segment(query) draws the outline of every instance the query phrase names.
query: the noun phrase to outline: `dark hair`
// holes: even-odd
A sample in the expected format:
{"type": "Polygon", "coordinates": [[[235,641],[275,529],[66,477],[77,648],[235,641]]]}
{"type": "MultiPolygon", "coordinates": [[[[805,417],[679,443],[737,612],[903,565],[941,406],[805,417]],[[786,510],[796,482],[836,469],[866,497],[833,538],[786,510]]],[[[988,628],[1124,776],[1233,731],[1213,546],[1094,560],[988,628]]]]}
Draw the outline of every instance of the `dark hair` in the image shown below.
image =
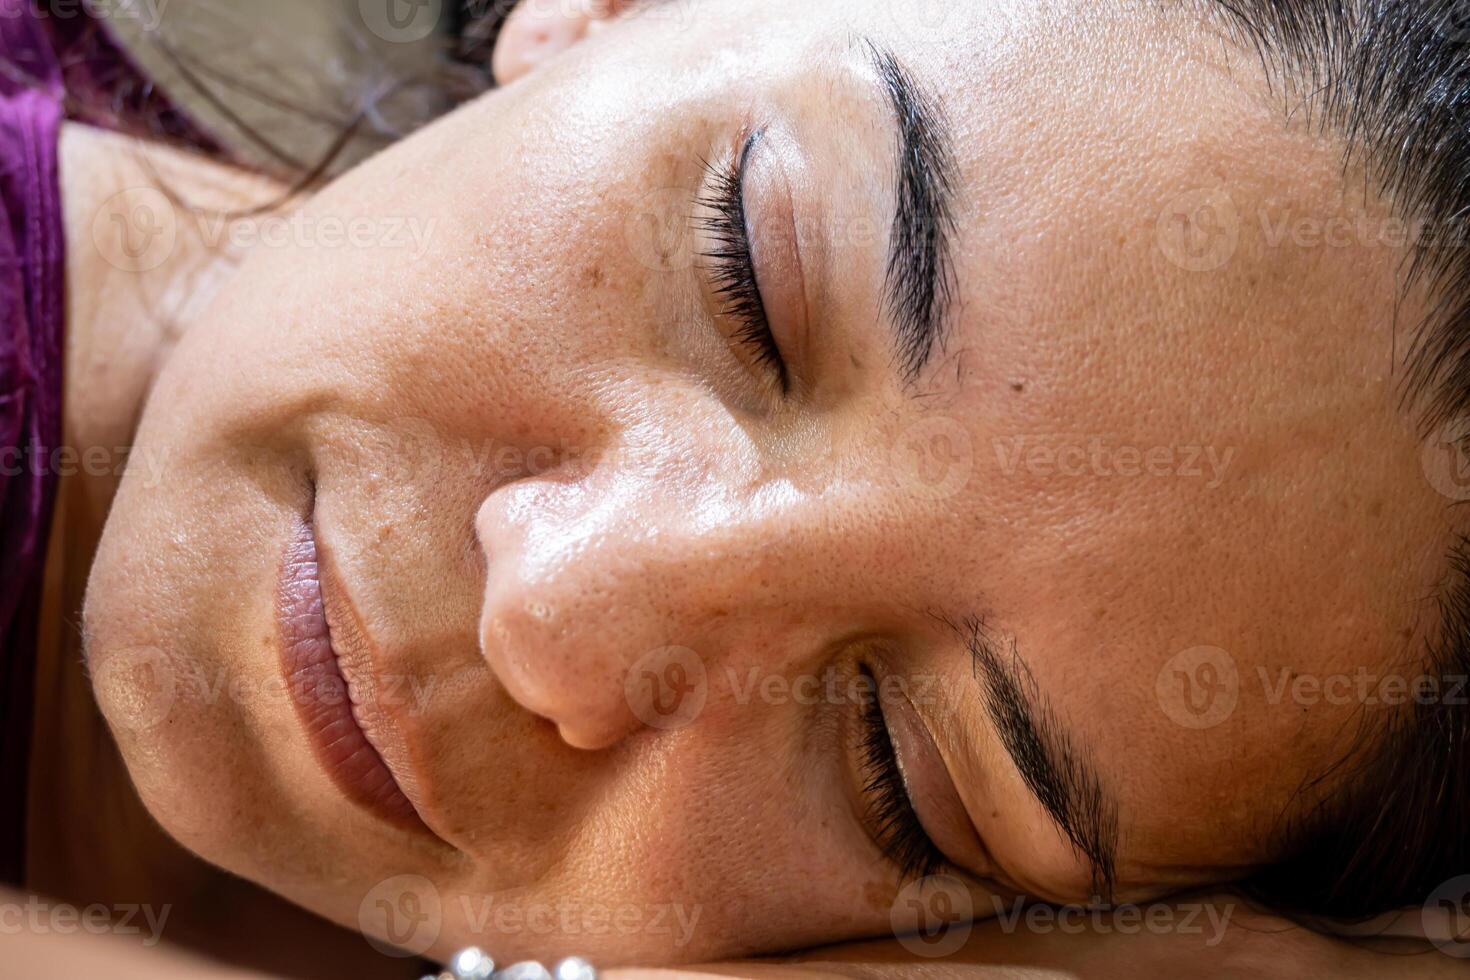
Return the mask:
{"type": "MultiPolygon", "coordinates": [[[[340,25],[345,50],[325,56],[306,48],[287,30],[240,23],[230,0],[200,0],[156,28],[123,30],[127,18],[51,17],[34,0],[37,20],[66,68],[65,98],[68,115],[116,131],[206,155],[274,178],[287,188],[282,197],[259,208],[267,210],[321,184],[343,170],[495,86],[489,65],[496,37],[519,0],[448,0],[442,5],[438,31],[412,46],[377,39],[364,24],[343,15],[340,25]],[[166,94],[154,78],[164,75],[166,94]]],[[[0,64],[0,73],[17,74],[20,69],[0,64]]]]}
{"type": "MultiPolygon", "coordinates": [[[[1345,171],[1353,163],[1417,230],[1405,265],[1404,287],[1419,286],[1431,297],[1431,314],[1409,328],[1396,350],[1403,357],[1402,405],[1425,435],[1470,412],[1470,253],[1460,232],[1470,209],[1470,3],[1465,0],[1203,0],[1207,17],[1260,63],[1283,110],[1343,139],[1345,171]]],[[[1437,697],[1413,697],[1388,711],[1369,712],[1362,705],[1351,743],[1337,764],[1302,788],[1298,801],[1303,811],[1282,818],[1276,832],[1276,861],[1241,884],[1245,893],[1280,913],[1361,921],[1391,911],[1423,905],[1447,880],[1470,872],[1470,716],[1463,679],[1470,675],[1470,541],[1457,536],[1446,544],[1448,555],[1427,645],[1389,654],[1420,664],[1437,697]]]]}

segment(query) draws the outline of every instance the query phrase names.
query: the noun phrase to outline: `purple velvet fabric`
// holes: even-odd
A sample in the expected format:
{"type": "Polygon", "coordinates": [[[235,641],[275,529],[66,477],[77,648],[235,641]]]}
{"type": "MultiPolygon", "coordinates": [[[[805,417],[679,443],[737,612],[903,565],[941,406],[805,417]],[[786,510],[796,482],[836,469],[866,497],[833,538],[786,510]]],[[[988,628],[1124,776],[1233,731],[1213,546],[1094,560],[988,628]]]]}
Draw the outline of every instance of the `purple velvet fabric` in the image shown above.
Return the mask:
{"type": "Polygon", "coordinates": [[[64,115],[64,91],[60,68],[43,30],[19,0],[0,0],[0,433],[0,714],[0,882],[20,884],[24,869],[24,822],[30,734],[33,715],[35,646],[47,535],[56,491],[56,476],[45,463],[61,440],[62,405],[63,246],[57,152],[59,128],[64,115]]]}
{"type": "Polygon", "coordinates": [[[36,642],[47,539],[58,486],[51,455],[61,444],[64,301],[64,247],[58,163],[58,139],[63,118],[159,138],[219,154],[219,145],[158,91],[82,4],[49,12],[28,0],[0,0],[0,884],[24,884],[26,797],[33,716],[36,642]]]}

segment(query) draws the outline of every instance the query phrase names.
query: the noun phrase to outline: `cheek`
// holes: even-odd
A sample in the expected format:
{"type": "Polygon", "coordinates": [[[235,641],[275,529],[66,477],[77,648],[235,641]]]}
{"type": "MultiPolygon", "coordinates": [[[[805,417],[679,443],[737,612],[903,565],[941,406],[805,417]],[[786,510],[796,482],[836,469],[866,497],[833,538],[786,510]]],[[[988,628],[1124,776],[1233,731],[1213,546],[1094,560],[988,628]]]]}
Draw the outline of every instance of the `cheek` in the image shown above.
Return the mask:
{"type": "Polygon", "coordinates": [[[855,858],[871,853],[846,813],[806,802],[833,798],[823,782],[838,775],[837,760],[824,752],[795,757],[788,723],[780,709],[753,703],[736,712],[722,710],[699,725],[641,740],[615,758],[617,774],[586,818],[552,888],[579,901],[608,906],[649,909],[676,903],[692,927],[685,935],[638,937],[650,949],[674,941],[680,961],[823,943],[847,934],[855,918],[866,929],[885,928],[893,887],[881,864],[855,858]]]}

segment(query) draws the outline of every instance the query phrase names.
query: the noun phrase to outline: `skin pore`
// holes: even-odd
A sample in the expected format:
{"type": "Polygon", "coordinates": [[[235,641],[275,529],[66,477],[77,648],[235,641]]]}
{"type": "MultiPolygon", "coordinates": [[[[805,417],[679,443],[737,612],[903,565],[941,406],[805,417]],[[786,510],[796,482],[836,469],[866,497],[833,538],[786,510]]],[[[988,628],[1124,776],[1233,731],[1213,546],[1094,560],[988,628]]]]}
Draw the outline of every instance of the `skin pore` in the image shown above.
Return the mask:
{"type": "MultiPolygon", "coordinates": [[[[508,959],[576,951],[612,964],[704,961],[887,935],[905,878],[874,824],[854,698],[772,696],[812,678],[891,680],[882,712],[922,821],[982,913],[1016,895],[1085,903],[1110,879],[1114,898],[1136,900],[1231,879],[1269,858],[1270,831],[1304,784],[1339,759],[1352,705],[1273,703],[1257,677],[1379,670],[1419,642],[1448,528],[1396,390],[1391,336],[1401,252],[1378,241],[1332,247],[1273,237],[1262,218],[1386,215],[1342,170],[1340,146],[1283,124],[1256,77],[1189,18],[1138,8],[973,7],[941,32],[913,30],[894,2],[788,4],[651,6],[382,154],[302,205],[291,240],[232,251],[196,243],[190,217],[170,262],[143,274],[118,268],[90,231],[117,189],[153,184],[155,167],[112,173],[103,137],[69,130],[63,144],[70,255],[68,441],[134,447],[156,466],[66,483],[52,582],[54,707],[39,723],[85,745],[97,738],[71,676],[82,583],[95,547],[84,625],[96,697],[149,814],[200,857],[352,929],[381,883],[409,873],[431,882],[443,909],[431,956],[477,941],[508,959]],[[354,684],[370,739],[420,819],[406,828],[353,803],[320,769],[277,682],[275,591],[284,552],[303,517],[372,657],[354,684]],[[931,106],[953,173],[949,260],[954,292],[931,356],[908,372],[887,292],[903,123],[888,64],[931,106]],[[710,225],[686,220],[740,158],[755,272],[783,369],[751,350],[710,269],[710,225]],[[473,918],[485,899],[517,907],[700,911],[693,931],[485,935],[473,918]],[[1158,684],[1172,658],[1201,646],[1227,651],[1241,680],[1236,708],[1208,729],[1179,724],[1158,684]],[[1225,193],[1238,220],[1231,254],[1213,266],[1171,253],[1165,214],[1200,191],[1225,193]],[[702,671],[703,708],[677,728],[650,727],[630,689],[653,655],[702,671]],[[333,248],[307,233],[347,217],[374,219],[382,238],[333,248]],[[385,239],[410,219],[433,232],[407,250],[385,239]],[[1035,746],[1050,765],[1017,763],[1035,746]]],[[[177,181],[216,208],[259,204],[274,188],[195,161],[173,160],[177,181]]],[[[161,834],[150,836],[119,772],[102,789],[135,819],[98,832],[145,834],[139,865],[158,856],[207,881],[161,834]]],[[[65,833],[41,833],[60,891],[89,861],[65,833]]],[[[37,766],[43,801],[84,799],[60,766],[37,766]]]]}

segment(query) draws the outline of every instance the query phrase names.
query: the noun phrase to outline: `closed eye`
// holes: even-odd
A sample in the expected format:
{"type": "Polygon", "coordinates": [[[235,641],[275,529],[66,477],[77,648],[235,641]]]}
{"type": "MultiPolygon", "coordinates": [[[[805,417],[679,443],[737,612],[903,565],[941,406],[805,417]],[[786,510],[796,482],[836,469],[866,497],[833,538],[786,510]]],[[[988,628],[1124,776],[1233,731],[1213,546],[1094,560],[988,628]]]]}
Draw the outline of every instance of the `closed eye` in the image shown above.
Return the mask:
{"type": "Polygon", "coordinates": [[[695,219],[698,228],[708,236],[712,244],[699,255],[708,262],[711,285],[722,306],[722,314],[733,322],[733,341],[742,346],[757,366],[773,373],[783,394],[789,391],[790,381],[784,358],[772,330],[756,274],[745,202],[745,179],[751,155],[764,135],[759,129],[745,141],[739,154],[723,165],[705,164],[707,175],[706,188],[698,200],[700,212],[695,219]]]}
{"type": "Polygon", "coordinates": [[[884,853],[899,869],[905,880],[917,880],[954,867],[928,835],[910,797],[877,692],[880,687],[866,671],[863,675],[874,694],[862,705],[861,758],[866,777],[864,791],[868,798],[868,815],[879,845],[884,853]]]}

